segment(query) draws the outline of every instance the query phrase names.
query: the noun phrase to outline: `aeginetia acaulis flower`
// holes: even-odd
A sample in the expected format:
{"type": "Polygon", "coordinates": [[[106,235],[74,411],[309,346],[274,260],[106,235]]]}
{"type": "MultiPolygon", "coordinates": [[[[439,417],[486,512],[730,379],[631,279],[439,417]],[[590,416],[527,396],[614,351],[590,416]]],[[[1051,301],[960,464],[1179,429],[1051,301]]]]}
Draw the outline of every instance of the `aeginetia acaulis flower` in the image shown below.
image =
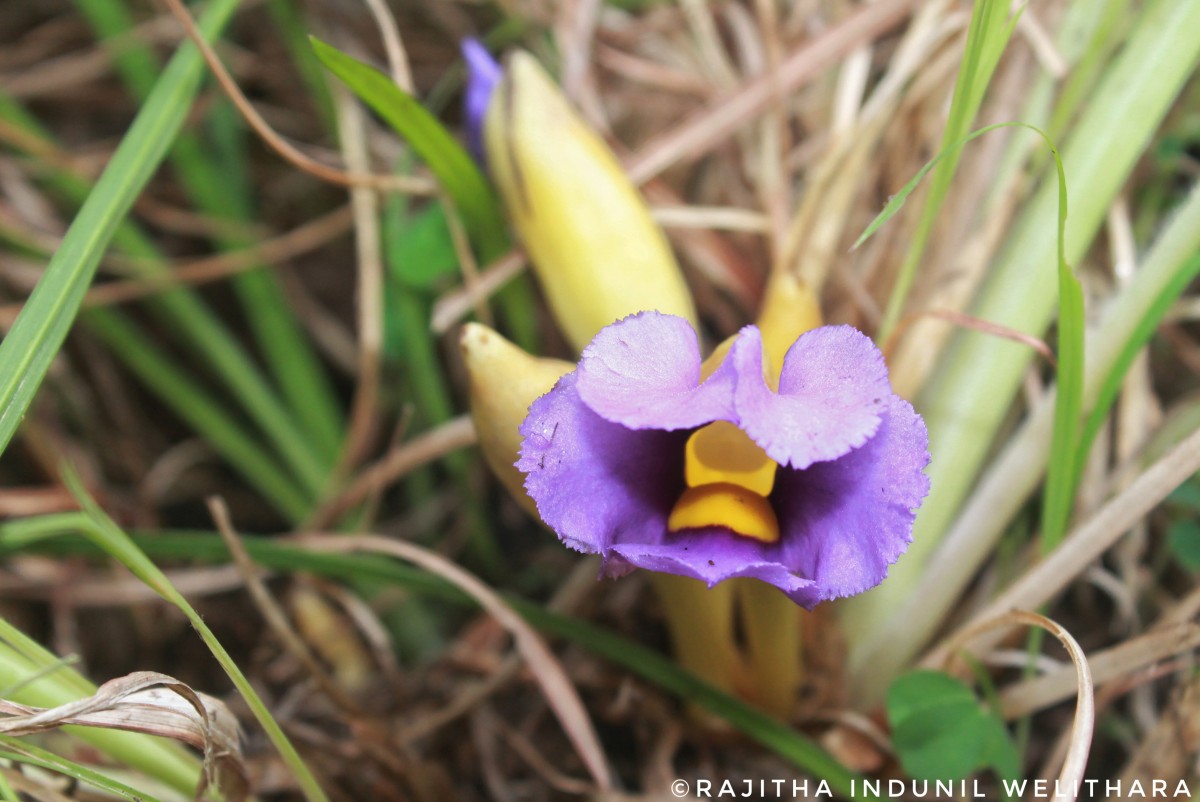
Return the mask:
{"type": "Polygon", "coordinates": [[[471,75],[467,93],[469,139],[482,142],[483,157],[560,327],[574,347],[583,348],[606,324],[640,311],[656,311],[696,322],[693,301],[665,236],[651,217],[647,204],[625,174],[610,148],[579,116],[532,56],[519,51],[510,55],[501,71],[477,42],[463,45],[471,75]]]}
{"type": "Polygon", "coordinates": [[[878,584],[909,543],[915,512],[927,492],[928,439],[923,422],[910,405],[892,391],[882,354],[866,336],[850,326],[823,326],[816,295],[785,273],[772,278],[758,326],[748,326],[704,359],[690,296],[663,236],[608,148],[578,117],[532,58],[517,52],[499,73],[483,48],[468,43],[468,117],[484,120],[482,142],[487,165],[533,262],[559,324],[582,353],[578,366],[557,366],[540,393],[527,382],[501,413],[509,417],[531,402],[517,437],[507,428],[491,447],[506,456],[490,459],[511,490],[517,481],[507,469],[516,444],[524,486],[540,517],[568,547],[602,556],[602,574],[616,577],[637,567],[699,580],[710,587],[727,579],[753,578],[774,586],[801,607],[862,592],[878,584]]]}
{"type": "Polygon", "coordinates": [[[910,542],[914,513],[929,489],[923,470],[929,460],[926,427],[910,405],[892,392],[881,353],[865,335],[850,326],[821,326],[799,336],[783,357],[776,390],[767,380],[762,334],[756,326],[745,326],[707,377],[695,330],[682,318],[646,311],[605,327],[584,351],[579,366],[535,402],[523,424],[520,468],[543,521],[570,547],[602,556],[604,575],[619,576],[637,567],[695,578],[711,585],[736,577],[752,577],[777,587],[801,607],[862,592],[879,583],[910,542]]]}

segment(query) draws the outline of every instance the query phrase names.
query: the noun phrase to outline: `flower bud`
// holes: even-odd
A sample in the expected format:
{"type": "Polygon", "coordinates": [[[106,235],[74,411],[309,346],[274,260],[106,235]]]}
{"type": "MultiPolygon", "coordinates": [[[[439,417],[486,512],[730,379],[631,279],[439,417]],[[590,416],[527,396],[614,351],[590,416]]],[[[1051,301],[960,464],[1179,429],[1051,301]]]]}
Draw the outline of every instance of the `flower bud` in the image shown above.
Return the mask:
{"type": "Polygon", "coordinates": [[[777,382],[786,352],[800,335],[822,325],[822,315],[817,297],[808,285],[787,271],[774,271],[766,287],[757,324],[762,333],[766,361],[771,382],[777,382]]]}
{"type": "Polygon", "coordinates": [[[460,342],[469,381],[470,406],[481,449],[489,466],[516,500],[536,518],[536,509],[523,487],[524,477],[514,466],[519,454],[521,439],[519,428],[534,400],[550,391],[559,378],[574,368],[573,364],[561,360],[531,356],[483,324],[469,323],[463,329],[460,342]]]}
{"type": "Polygon", "coordinates": [[[483,137],[488,166],[531,261],[555,317],[570,342],[581,350],[604,326],[633,313],[650,310],[676,315],[695,323],[696,316],[691,296],[663,232],[653,221],[646,204],[607,146],[579,117],[531,55],[519,52],[513,54],[487,108],[483,137]]]}

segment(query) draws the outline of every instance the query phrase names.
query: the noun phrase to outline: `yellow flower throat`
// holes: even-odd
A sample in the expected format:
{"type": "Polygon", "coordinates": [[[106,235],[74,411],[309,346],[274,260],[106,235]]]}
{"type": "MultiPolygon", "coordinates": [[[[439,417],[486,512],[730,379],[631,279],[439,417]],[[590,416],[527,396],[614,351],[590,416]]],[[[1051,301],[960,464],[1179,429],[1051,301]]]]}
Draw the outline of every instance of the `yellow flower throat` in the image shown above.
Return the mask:
{"type": "MultiPolygon", "coordinates": [[[[778,465],[738,427],[728,422],[719,421],[704,426],[691,435],[686,445],[685,462],[685,488],[668,519],[668,530],[672,532],[698,528],[725,527],[739,535],[768,543],[780,540],[778,520],[768,498],[773,487],[778,465]]],[[[764,307],[759,318],[764,350],[764,378],[772,390],[777,390],[783,357],[801,334],[821,325],[822,319],[817,296],[808,285],[782,270],[773,276],[764,297],[764,307]]],[[[704,364],[701,379],[707,379],[724,360],[735,338],[730,338],[720,345],[704,364]]]]}
{"type": "Polygon", "coordinates": [[[739,535],[770,543],[778,541],[780,536],[777,518],[767,498],[774,485],[777,464],[738,427],[728,422],[720,421],[703,426],[688,438],[685,453],[685,481],[687,486],[669,516],[667,529],[672,532],[695,528],[724,527],[739,535]]]}

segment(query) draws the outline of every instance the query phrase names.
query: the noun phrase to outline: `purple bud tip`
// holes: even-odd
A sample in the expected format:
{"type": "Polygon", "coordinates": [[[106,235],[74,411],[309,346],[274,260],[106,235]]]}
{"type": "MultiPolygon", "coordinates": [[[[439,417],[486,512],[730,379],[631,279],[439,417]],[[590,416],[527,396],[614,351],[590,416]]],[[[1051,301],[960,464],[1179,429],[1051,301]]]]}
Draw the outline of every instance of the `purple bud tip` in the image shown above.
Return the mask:
{"type": "Polygon", "coordinates": [[[500,66],[479,40],[472,38],[462,40],[461,49],[467,66],[468,74],[464,103],[467,129],[468,146],[473,155],[481,164],[485,162],[482,133],[485,114],[492,96],[502,74],[500,66]]]}

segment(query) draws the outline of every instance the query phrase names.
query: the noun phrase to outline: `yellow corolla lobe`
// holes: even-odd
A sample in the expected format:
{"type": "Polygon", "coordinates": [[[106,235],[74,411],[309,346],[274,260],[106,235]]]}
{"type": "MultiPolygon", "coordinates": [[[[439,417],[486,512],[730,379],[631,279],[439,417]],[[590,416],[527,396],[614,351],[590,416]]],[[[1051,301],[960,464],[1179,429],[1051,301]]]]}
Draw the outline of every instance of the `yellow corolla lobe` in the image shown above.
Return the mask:
{"type": "Polygon", "coordinates": [[[669,517],[668,529],[673,532],[689,529],[724,527],[739,535],[770,543],[779,540],[778,522],[768,497],[773,487],[777,465],[743,432],[730,422],[718,421],[701,428],[689,437],[685,453],[685,479],[687,486],[669,517]]]}
{"type": "Polygon", "coordinates": [[[772,490],[777,464],[743,432],[733,424],[725,421],[717,421],[698,430],[686,441],[685,478],[688,487],[699,487],[707,484],[726,483],[735,484],[766,498],[772,490]]]}
{"type": "Polygon", "coordinates": [[[767,499],[745,488],[729,483],[718,483],[685,489],[668,518],[668,530],[674,532],[718,526],[727,528],[739,535],[769,543],[777,542],[780,536],[777,518],[767,499]]]}

